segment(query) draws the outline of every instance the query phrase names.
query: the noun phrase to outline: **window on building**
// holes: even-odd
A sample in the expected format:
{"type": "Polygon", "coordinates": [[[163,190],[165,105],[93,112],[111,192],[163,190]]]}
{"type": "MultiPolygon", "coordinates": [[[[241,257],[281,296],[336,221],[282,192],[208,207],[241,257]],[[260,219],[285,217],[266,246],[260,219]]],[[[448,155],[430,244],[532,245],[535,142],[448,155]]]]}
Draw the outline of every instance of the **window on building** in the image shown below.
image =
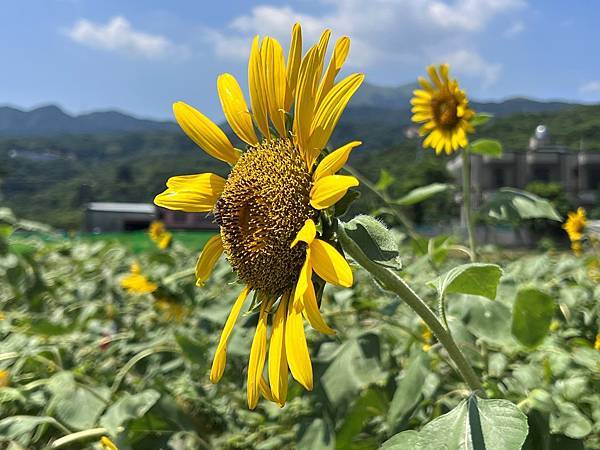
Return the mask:
{"type": "Polygon", "coordinates": [[[493,169],[492,176],[493,184],[492,188],[498,188],[502,187],[506,185],[505,172],[504,168],[500,167],[497,167],[493,169]]]}
{"type": "Polygon", "coordinates": [[[594,191],[600,190],[600,165],[594,165],[589,166],[588,170],[587,185],[588,183],[587,189],[594,191]]]}
{"type": "Polygon", "coordinates": [[[550,167],[546,166],[536,166],[533,170],[533,179],[536,181],[546,182],[550,182],[551,180],[551,174],[550,167]]]}

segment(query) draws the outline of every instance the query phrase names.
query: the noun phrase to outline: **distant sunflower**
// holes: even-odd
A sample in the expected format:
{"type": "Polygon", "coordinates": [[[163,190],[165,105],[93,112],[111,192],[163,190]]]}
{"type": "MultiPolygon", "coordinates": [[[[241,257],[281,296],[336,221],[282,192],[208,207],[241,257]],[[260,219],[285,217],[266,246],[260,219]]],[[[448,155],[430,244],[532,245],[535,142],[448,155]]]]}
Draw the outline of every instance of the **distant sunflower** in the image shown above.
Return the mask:
{"type": "Polygon", "coordinates": [[[220,128],[198,111],[182,102],[174,103],[174,115],[185,133],[208,153],[232,166],[227,180],[213,173],[172,177],[167,182],[167,189],[156,197],[155,203],[162,207],[189,212],[212,212],[221,232],[207,242],[196,266],[197,284],[201,286],[209,277],[217,260],[223,252],[245,286],[233,306],[224,328],[214,357],[210,378],[214,384],[222,377],[226,363],[227,344],[238,316],[249,294],[254,293],[252,305],[258,310],[258,323],[251,347],[247,381],[248,406],[254,409],[260,395],[281,405],[287,401],[288,368],[296,380],[309,390],[313,388],[313,373],[304,330],[304,317],[317,330],[330,334],[335,332],[325,324],[320,314],[312,279],[313,270],[323,280],[340,286],[350,286],[354,280],[349,265],[330,243],[318,238],[316,225],[322,212],[331,207],[345,195],[349,188],[358,185],[357,178],[335,174],[346,162],[350,153],[361,142],[351,142],[337,149],[317,162],[348,102],[363,80],[363,74],[353,74],[335,84],[335,78],[346,59],[350,42],[346,36],[336,42],[331,59],[323,74],[326,51],[331,32],[327,29],[318,41],[302,58],[302,39],[300,25],[293,26],[290,49],[286,63],[281,45],[272,37],[254,38],[249,59],[248,73],[251,113],[238,83],[231,74],[218,76],[217,87],[224,114],[232,129],[247,146],[244,152],[235,148],[220,128]],[[263,375],[267,352],[267,323],[272,315],[268,352],[268,383],[263,375]]]}
{"type": "Polygon", "coordinates": [[[473,133],[474,129],[470,122],[475,113],[470,107],[465,91],[460,88],[457,80],[449,78],[449,67],[445,64],[440,64],[437,69],[431,65],[427,69],[431,82],[419,76],[419,83],[423,89],[418,89],[413,92],[414,96],[411,100],[413,116],[412,121],[419,123],[424,123],[419,130],[420,135],[428,135],[423,142],[423,147],[429,147],[435,149],[436,154],[445,153],[450,154],[460,148],[465,148],[468,144],[467,133],[473,133]]]}
{"type": "Polygon", "coordinates": [[[583,237],[583,233],[586,226],[586,213],[584,208],[579,207],[576,212],[569,212],[568,217],[562,228],[566,231],[571,242],[571,246],[574,253],[577,255],[581,254],[582,250],[582,246],[581,241],[583,237]]]}
{"type": "Polygon", "coordinates": [[[138,294],[145,294],[152,293],[158,289],[158,285],[150,281],[141,273],[141,269],[138,263],[133,263],[130,268],[130,272],[128,275],[121,279],[121,287],[125,288],[129,293],[138,294]]]}
{"type": "Polygon", "coordinates": [[[153,221],[150,225],[148,230],[148,234],[151,239],[159,248],[164,250],[170,246],[172,239],[172,235],[166,228],[163,222],[159,221],[153,221]]]}

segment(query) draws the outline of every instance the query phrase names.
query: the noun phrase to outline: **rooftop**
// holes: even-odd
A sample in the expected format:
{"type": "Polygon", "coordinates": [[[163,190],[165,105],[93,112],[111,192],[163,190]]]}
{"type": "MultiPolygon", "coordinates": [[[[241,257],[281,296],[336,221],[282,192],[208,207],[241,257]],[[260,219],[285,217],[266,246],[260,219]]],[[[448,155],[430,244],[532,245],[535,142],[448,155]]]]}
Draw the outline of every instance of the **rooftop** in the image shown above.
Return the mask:
{"type": "Polygon", "coordinates": [[[154,214],[156,210],[155,204],[147,203],[135,203],[113,202],[93,202],[87,204],[87,211],[119,212],[141,213],[148,214],[154,214]]]}

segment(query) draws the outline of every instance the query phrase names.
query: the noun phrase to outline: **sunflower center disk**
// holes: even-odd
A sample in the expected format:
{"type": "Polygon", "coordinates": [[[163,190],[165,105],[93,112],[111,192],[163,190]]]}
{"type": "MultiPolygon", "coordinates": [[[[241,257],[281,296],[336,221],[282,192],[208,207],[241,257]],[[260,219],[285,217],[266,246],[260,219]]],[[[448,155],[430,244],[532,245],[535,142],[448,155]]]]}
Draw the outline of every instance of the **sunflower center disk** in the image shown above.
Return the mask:
{"type": "Polygon", "coordinates": [[[450,92],[440,92],[432,101],[432,108],[435,121],[443,128],[453,128],[458,123],[459,119],[457,112],[457,108],[459,103],[450,92]]]}
{"type": "Polygon", "coordinates": [[[227,258],[241,280],[251,288],[273,295],[281,294],[295,283],[305,255],[305,246],[300,244],[291,249],[290,245],[307,219],[316,217],[317,211],[310,206],[311,177],[299,153],[290,140],[280,139],[262,142],[259,146],[250,149],[243,154],[231,171],[222,194],[215,207],[214,213],[221,230],[221,236],[227,258]]]}

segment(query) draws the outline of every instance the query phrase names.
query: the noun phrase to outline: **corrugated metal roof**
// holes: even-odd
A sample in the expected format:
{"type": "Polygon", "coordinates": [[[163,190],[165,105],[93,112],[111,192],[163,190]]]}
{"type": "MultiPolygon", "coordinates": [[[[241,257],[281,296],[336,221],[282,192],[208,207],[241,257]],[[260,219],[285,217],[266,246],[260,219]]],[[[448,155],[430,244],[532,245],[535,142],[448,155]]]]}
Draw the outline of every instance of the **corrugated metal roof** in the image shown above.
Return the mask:
{"type": "Polygon", "coordinates": [[[87,211],[119,212],[154,214],[157,208],[152,204],[148,203],[138,203],[104,202],[91,202],[93,203],[88,203],[87,207],[87,211]]]}

